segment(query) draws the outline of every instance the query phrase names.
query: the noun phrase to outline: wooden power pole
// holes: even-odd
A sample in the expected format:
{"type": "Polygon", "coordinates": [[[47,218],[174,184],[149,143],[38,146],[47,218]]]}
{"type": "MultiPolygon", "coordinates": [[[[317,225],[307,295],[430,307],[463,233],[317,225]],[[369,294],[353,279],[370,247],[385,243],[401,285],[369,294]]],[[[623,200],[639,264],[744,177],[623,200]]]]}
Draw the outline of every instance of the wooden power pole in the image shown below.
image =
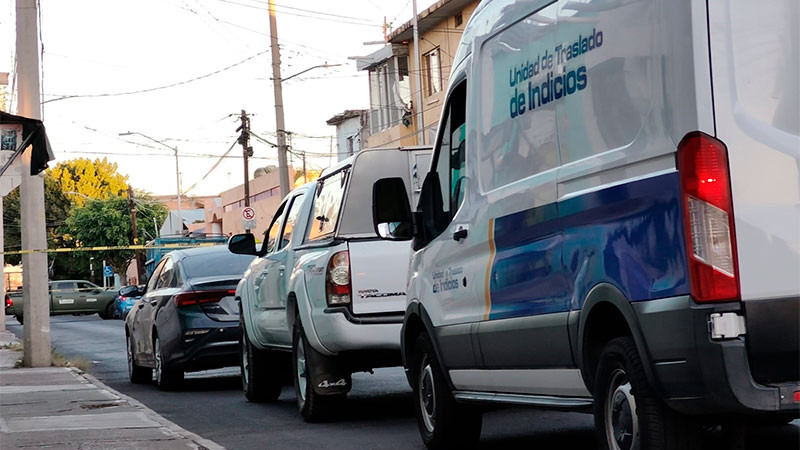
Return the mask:
{"type": "MultiPolygon", "coordinates": [[[[132,241],[133,245],[137,245],[139,243],[138,238],[137,213],[136,206],[135,208],[134,193],[132,187],[128,186],[127,195],[128,193],[129,208],[132,232],[132,241]]],[[[135,250],[135,257],[137,272],[137,280],[136,284],[141,284],[143,279],[144,271],[143,255],[141,250],[135,250]]]]}

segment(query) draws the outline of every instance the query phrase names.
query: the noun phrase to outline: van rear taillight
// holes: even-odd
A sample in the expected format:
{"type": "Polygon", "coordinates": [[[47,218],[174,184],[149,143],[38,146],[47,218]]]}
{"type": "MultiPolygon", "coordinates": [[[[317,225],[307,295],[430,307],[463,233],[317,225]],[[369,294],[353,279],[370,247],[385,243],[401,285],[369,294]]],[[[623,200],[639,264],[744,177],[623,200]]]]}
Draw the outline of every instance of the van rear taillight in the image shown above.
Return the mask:
{"type": "Polygon", "coordinates": [[[215,290],[211,291],[187,292],[177,294],[173,297],[175,305],[178,307],[190,306],[199,304],[217,302],[223,298],[235,294],[235,290],[215,290]]]}
{"type": "Polygon", "coordinates": [[[678,167],[681,183],[691,289],[692,297],[699,302],[738,300],[740,295],[739,290],[737,258],[727,152],[725,145],[717,139],[700,132],[693,132],[685,136],[678,147],[678,167]]]}
{"type": "Polygon", "coordinates": [[[351,281],[350,272],[349,251],[345,250],[337,253],[332,256],[327,267],[326,280],[326,292],[327,302],[329,306],[336,306],[349,304],[351,301],[351,281]]]}

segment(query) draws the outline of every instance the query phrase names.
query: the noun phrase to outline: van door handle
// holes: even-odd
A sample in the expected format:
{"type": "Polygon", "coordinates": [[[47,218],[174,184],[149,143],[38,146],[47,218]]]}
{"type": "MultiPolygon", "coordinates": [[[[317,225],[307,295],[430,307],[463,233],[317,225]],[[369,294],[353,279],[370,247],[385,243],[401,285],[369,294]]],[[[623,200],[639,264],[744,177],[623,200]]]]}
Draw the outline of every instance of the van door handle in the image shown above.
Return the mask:
{"type": "Polygon", "coordinates": [[[453,240],[458,241],[460,241],[467,238],[468,234],[468,229],[464,228],[463,228],[454,232],[452,236],[453,236],[453,240]]]}

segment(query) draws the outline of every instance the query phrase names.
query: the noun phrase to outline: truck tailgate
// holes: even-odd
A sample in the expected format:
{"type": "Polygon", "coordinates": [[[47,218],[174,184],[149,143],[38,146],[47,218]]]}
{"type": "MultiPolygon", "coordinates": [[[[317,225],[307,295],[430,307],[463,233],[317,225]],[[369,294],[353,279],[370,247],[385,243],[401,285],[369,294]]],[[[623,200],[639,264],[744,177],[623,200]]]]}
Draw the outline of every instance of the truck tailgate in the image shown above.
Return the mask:
{"type": "Polygon", "coordinates": [[[406,241],[393,241],[370,240],[366,241],[349,241],[352,290],[352,310],[354,314],[371,314],[404,311],[406,306],[406,283],[410,252],[410,243],[406,241]]]}

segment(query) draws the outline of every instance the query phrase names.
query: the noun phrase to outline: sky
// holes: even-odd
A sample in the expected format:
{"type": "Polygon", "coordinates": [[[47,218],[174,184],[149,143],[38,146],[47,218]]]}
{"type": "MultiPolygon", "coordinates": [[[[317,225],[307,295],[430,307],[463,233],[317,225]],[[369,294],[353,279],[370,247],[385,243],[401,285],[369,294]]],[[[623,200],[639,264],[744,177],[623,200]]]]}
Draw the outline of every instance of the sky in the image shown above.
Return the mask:
{"type": "MultiPolygon", "coordinates": [[[[205,180],[198,182],[236,140],[241,109],[251,115],[252,133],[276,143],[267,0],[40,0],[41,12],[43,119],[58,162],[78,157],[104,158],[117,164],[132,186],[159,195],[176,194],[175,158],[172,150],[138,135],[118,136],[127,132],[141,133],[178,149],[182,190],[197,184],[187,195],[214,195],[244,182],[242,158],[226,158],[205,180]]],[[[308,167],[320,169],[330,165],[331,139],[336,130],[325,121],[346,109],[367,109],[370,103],[366,71],[358,71],[350,56],[366,55],[381,47],[363,43],[382,40],[384,17],[395,29],[412,18],[411,0],[276,0],[278,34],[281,47],[281,74],[284,79],[307,68],[327,63],[342,66],[312,70],[283,83],[286,130],[293,132],[291,145],[296,152],[309,152],[308,167]]],[[[10,84],[14,84],[15,0],[0,0],[0,72],[11,72],[10,84]]],[[[258,167],[277,164],[277,150],[253,139],[254,158],[250,163],[251,174],[258,167]]],[[[435,0],[419,0],[418,9],[428,8],[435,0]]],[[[239,144],[229,154],[242,156],[239,144]]],[[[301,167],[301,161],[293,156],[294,167],[301,167]]],[[[12,96],[11,112],[17,107],[12,96]]]]}

